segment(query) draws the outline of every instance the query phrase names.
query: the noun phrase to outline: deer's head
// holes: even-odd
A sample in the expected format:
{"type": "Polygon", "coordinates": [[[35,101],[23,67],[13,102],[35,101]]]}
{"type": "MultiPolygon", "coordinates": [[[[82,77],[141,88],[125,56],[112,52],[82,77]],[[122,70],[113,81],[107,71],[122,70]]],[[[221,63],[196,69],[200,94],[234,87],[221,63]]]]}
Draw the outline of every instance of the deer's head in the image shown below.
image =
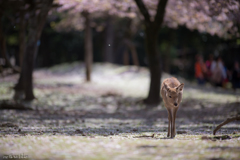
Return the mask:
{"type": "Polygon", "coordinates": [[[172,105],[177,107],[178,106],[180,102],[179,101],[180,97],[182,97],[183,89],[184,85],[182,82],[179,86],[172,88],[166,84],[164,82],[164,86],[166,91],[166,99],[167,97],[166,101],[172,105]]]}

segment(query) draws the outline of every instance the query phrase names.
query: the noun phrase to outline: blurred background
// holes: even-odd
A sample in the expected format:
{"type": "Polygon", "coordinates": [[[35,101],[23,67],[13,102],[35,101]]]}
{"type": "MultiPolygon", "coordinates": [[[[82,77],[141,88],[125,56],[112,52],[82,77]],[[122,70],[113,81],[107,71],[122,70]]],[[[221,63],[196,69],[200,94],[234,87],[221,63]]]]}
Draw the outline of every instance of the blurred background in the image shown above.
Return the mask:
{"type": "Polygon", "coordinates": [[[25,155],[30,159],[182,159],[240,159],[240,124],[239,120],[240,110],[240,70],[239,66],[240,58],[240,0],[0,0],[0,159],[16,157],[20,155],[25,155]],[[176,77],[180,83],[184,83],[184,90],[176,120],[177,136],[173,139],[167,139],[167,133],[169,124],[168,113],[160,97],[161,81],[172,76],[176,77]],[[217,132],[220,136],[211,136],[217,132]]]}
{"type": "MultiPolygon", "coordinates": [[[[149,66],[149,64],[146,48],[146,26],[146,18],[137,4],[132,0],[127,0],[123,2],[98,0],[89,1],[85,0],[47,0],[43,1],[33,0],[12,0],[8,1],[0,0],[0,16],[1,20],[0,35],[1,42],[0,59],[0,68],[1,76],[14,73],[20,73],[23,64],[27,64],[37,69],[45,67],[50,67],[59,64],[80,61],[90,64],[90,62],[106,62],[123,65],[145,66],[149,66]],[[23,56],[32,57],[25,61],[23,56]]],[[[237,83],[235,88],[239,86],[239,74],[238,63],[240,59],[239,16],[239,1],[220,1],[216,0],[199,2],[192,0],[189,3],[176,0],[169,0],[165,8],[165,15],[163,15],[163,21],[158,27],[156,48],[159,55],[157,59],[160,63],[160,68],[163,72],[182,77],[200,84],[204,84],[208,82],[215,86],[221,86],[227,88],[232,88],[232,82],[234,75],[234,69],[237,73],[237,83]],[[212,76],[215,69],[211,62],[218,62],[218,58],[220,62],[221,75],[215,75],[218,80],[213,80],[212,76]]],[[[154,22],[154,17],[157,11],[157,0],[143,0],[144,3],[150,17],[150,21],[154,22]]]]}

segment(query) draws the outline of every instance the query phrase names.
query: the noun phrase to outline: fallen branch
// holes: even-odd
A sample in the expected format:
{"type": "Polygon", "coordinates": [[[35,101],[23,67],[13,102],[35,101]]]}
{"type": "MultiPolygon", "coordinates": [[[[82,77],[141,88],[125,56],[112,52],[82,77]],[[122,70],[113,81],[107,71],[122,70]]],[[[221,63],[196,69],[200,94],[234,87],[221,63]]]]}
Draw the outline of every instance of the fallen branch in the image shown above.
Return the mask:
{"type": "Polygon", "coordinates": [[[240,116],[236,116],[238,117],[228,118],[223,122],[216,127],[213,132],[213,135],[217,134],[216,133],[222,126],[227,124],[231,122],[236,120],[239,121],[240,121],[240,116]]]}

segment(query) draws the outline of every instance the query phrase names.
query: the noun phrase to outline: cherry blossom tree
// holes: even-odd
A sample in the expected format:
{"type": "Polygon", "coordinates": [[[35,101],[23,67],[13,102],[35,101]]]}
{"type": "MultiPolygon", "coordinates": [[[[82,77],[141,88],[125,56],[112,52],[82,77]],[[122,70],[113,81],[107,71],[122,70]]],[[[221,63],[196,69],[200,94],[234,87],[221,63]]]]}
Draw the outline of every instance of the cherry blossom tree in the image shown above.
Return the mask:
{"type": "MultiPolygon", "coordinates": [[[[86,70],[86,81],[91,81],[91,72],[93,57],[92,45],[93,47],[92,40],[92,33],[91,28],[93,25],[92,19],[107,16],[129,17],[133,18],[136,17],[136,12],[135,14],[136,7],[132,0],[125,0],[124,2],[112,0],[57,0],[63,6],[58,11],[68,11],[65,18],[56,26],[56,30],[67,30],[65,29],[72,30],[70,29],[79,30],[84,30],[84,43],[85,41],[84,48],[85,52],[84,54],[84,58],[86,70]]],[[[111,47],[112,41],[111,36],[107,41],[106,48],[111,47]]],[[[112,51],[108,51],[107,60],[111,61],[113,56],[108,53],[112,51]]],[[[111,18],[108,18],[108,22],[111,22],[111,18]]],[[[111,28],[111,24],[107,25],[111,28]]]]}
{"type": "MultiPolygon", "coordinates": [[[[157,47],[159,38],[158,33],[162,25],[173,28],[177,28],[179,25],[183,25],[192,30],[196,30],[218,36],[226,39],[229,38],[239,37],[240,9],[240,2],[237,0],[203,0],[199,1],[195,0],[126,0],[122,1],[112,0],[57,0],[55,1],[63,6],[58,11],[64,11],[68,10],[68,14],[70,17],[65,18],[62,24],[66,28],[70,28],[69,26],[79,29],[85,29],[85,59],[87,66],[86,76],[89,81],[90,78],[92,58],[91,21],[92,18],[102,17],[105,15],[134,18],[140,18],[144,25],[146,47],[146,51],[148,59],[150,74],[150,84],[148,96],[145,102],[149,104],[157,104],[160,100],[159,96],[161,80],[161,53],[158,53],[157,47]]],[[[26,46],[22,46],[22,62],[21,66],[22,68],[19,80],[15,88],[16,91],[23,91],[26,99],[31,100],[34,98],[33,89],[33,84],[32,75],[34,63],[34,58],[38,49],[37,44],[41,34],[48,12],[53,6],[53,0],[32,1],[28,0],[24,1],[13,0],[9,1],[0,1],[0,15],[2,16],[8,8],[12,8],[14,12],[24,11],[19,14],[20,22],[27,19],[28,23],[18,23],[24,32],[24,26],[27,25],[28,35],[26,46]]],[[[27,35],[20,35],[20,39],[25,37],[27,35]]]]}
{"type": "Polygon", "coordinates": [[[1,15],[7,16],[12,18],[14,23],[19,25],[20,31],[19,36],[20,42],[19,47],[20,45],[20,59],[21,71],[20,76],[18,82],[14,87],[15,93],[14,98],[24,97],[27,100],[33,100],[35,97],[33,91],[33,80],[32,75],[33,73],[34,61],[38,48],[38,42],[40,38],[49,10],[53,7],[53,0],[32,1],[32,0],[13,0],[9,1],[0,1],[1,15]],[[27,35],[25,34],[27,30],[27,35]]]}
{"type": "MultiPolygon", "coordinates": [[[[200,32],[204,32],[208,33],[212,35],[216,35],[225,39],[234,37],[235,36],[239,36],[238,30],[236,24],[239,24],[240,20],[239,18],[240,14],[239,9],[240,11],[240,5],[239,1],[235,0],[203,0],[199,1],[195,0],[168,0],[168,4],[166,7],[166,13],[164,19],[163,25],[173,28],[177,28],[177,26],[181,25],[185,25],[189,29],[193,30],[195,29],[200,32]]],[[[151,3],[145,0],[146,7],[150,10],[150,14],[154,14],[153,10],[156,10],[156,6],[153,2],[157,0],[151,0],[151,3]]]]}
{"type": "MultiPolygon", "coordinates": [[[[119,17],[123,17],[138,18],[142,19],[144,25],[146,46],[146,51],[148,59],[150,74],[150,84],[148,96],[145,102],[149,104],[157,104],[160,100],[159,96],[161,80],[161,53],[158,53],[157,47],[158,43],[158,33],[162,25],[172,28],[176,28],[180,25],[184,25],[191,30],[197,30],[200,32],[206,32],[224,38],[238,37],[239,35],[238,27],[240,14],[239,13],[239,1],[235,0],[221,1],[223,0],[204,0],[200,1],[194,0],[127,0],[123,1],[109,0],[59,0],[59,3],[63,5],[61,10],[65,10],[68,9],[71,17],[64,20],[62,24],[66,27],[70,24],[78,29],[82,29],[88,25],[81,22],[86,21],[86,17],[85,15],[85,20],[81,19],[80,13],[88,13],[88,16],[93,17],[100,17],[106,14],[111,15],[115,15],[119,17]],[[72,16],[74,15],[78,15],[80,17],[72,16]]],[[[85,53],[86,57],[91,55],[86,64],[92,61],[92,55],[91,50],[85,47],[85,53]]],[[[89,39],[86,43],[90,43],[89,39]]],[[[84,45],[89,47],[90,45],[84,45]]]]}
{"type": "Polygon", "coordinates": [[[236,24],[239,24],[239,19],[240,15],[239,8],[239,2],[236,0],[223,1],[219,0],[210,0],[212,1],[204,0],[200,1],[194,0],[135,0],[137,6],[143,18],[144,23],[145,27],[145,31],[146,51],[148,56],[150,75],[150,86],[148,96],[145,102],[149,104],[158,104],[160,100],[159,92],[160,94],[161,74],[160,55],[157,50],[158,40],[158,33],[161,26],[165,25],[172,28],[175,28],[179,25],[184,25],[190,29],[196,29],[201,32],[207,32],[213,35],[217,35],[224,38],[230,38],[233,36],[239,37],[238,29],[236,24]]]}
{"type": "MultiPolygon", "coordinates": [[[[100,17],[104,14],[115,15],[121,17],[127,16],[131,18],[138,18],[142,19],[144,25],[146,46],[146,51],[148,59],[150,74],[150,84],[148,96],[145,101],[147,104],[158,104],[160,100],[159,96],[161,80],[161,53],[158,53],[157,47],[158,43],[158,33],[162,25],[172,28],[176,28],[180,25],[184,25],[191,30],[197,30],[200,32],[205,32],[224,38],[239,37],[238,27],[240,14],[239,13],[239,1],[235,0],[228,0],[224,1],[220,0],[203,0],[199,1],[195,0],[127,0],[123,1],[111,0],[59,0],[59,3],[63,5],[61,10],[69,10],[71,17],[63,21],[62,25],[66,27],[70,24],[78,29],[84,28],[83,21],[85,20],[72,15],[78,15],[78,13],[88,12],[93,17],[100,17]]],[[[86,48],[85,55],[93,55],[86,48]]],[[[91,46],[90,44],[85,46],[91,46]]]]}
{"type": "Polygon", "coordinates": [[[42,0],[40,3],[32,1],[28,4],[29,3],[26,4],[29,8],[28,12],[29,18],[28,38],[26,46],[26,49],[23,56],[23,61],[19,80],[15,87],[15,92],[24,92],[25,98],[27,100],[33,100],[35,97],[33,91],[33,79],[32,77],[34,64],[34,60],[38,49],[38,45],[37,44],[39,40],[46,20],[49,10],[52,8],[53,0],[42,0]]]}

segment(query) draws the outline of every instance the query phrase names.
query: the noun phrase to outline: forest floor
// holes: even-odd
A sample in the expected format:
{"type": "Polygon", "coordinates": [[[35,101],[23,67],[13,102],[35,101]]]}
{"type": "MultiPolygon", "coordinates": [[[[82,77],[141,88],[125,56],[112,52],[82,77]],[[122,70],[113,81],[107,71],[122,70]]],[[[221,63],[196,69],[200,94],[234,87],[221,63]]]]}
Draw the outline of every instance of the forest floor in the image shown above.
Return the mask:
{"type": "MultiPolygon", "coordinates": [[[[37,99],[31,102],[20,102],[25,106],[30,107],[31,110],[12,110],[0,109],[0,159],[12,158],[33,159],[74,159],[78,160],[91,159],[97,160],[114,159],[185,159],[207,159],[211,160],[216,159],[220,160],[229,159],[240,159],[240,122],[236,121],[223,126],[217,133],[217,137],[212,135],[213,129],[228,117],[234,116],[240,113],[239,93],[220,88],[214,88],[209,85],[201,86],[189,82],[182,78],[178,77],[179,81],[185,83],[183,96],[183,100],[178,111],[176,120],[177,134],[174,139],[167,138],[167,129],[168,121],[166,108],[161,104],[155,107],[150,107],[143,104],[142,99],[147,96],[149,81],[148,69],[142,67],[138,68],[133,66],[122,66],[96,63],[93,67],[92,82],[86,83],[84,79],[84,68],[83,64],[77,63],[70,63],[34,71],[34,92],[37,99]]],[[[13,92],[12,88],[17,81],[18,75],[13,75],[0,78],[0,104],[7,103],[17,103],[10,100],[13,96],[13,92]]],[[[172,75],[163,74],[163,79],[172,75]]]]}

